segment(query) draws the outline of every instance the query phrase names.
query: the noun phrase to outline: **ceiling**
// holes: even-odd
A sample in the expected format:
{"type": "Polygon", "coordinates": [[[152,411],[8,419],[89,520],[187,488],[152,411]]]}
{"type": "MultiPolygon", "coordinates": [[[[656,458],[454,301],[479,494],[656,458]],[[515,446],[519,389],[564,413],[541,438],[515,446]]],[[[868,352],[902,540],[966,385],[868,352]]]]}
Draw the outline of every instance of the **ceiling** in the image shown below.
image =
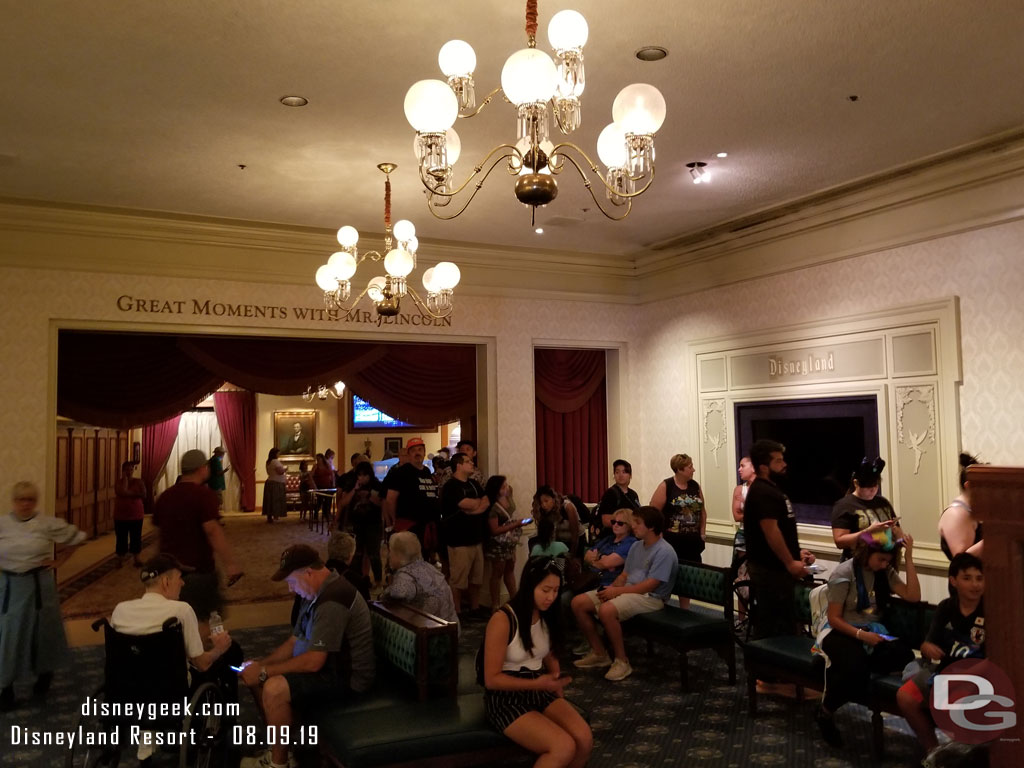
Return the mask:
{"type": "MultiPolygon", "coordinates": [[[[657,180],[625,222],[606,221],[567,170],[557,200],[537,213],[543,236],[530,227],[530,210],[515,202],[509,177],[498,168],[462,216],[446,223],[429,216],[415,171],[413,132],[402,113],[405,90],[418,79],[440,77],[435,54],[447,39],[463,38],[476,48],[478,98],[497,86],[505,57],[525,44],[523,2],[488,0],[354,2],[342,0],[177,0],[170,2],[37,0],[6,4],[0,36],[0,196],[334,229],[347,222],[368,233],[382,232],[382,179],[377,162],[394,161],[394,214],[414,221],[421,239],[632,256],[678,238],[1018,129],[1024,114],[1021,43],[1024,38],[1024,9],[1019,0],[991,0],[983,5],[933,0],[836,2],[715,0],[607,2],[540,1],[539,47],[549,51],[545,26],[554,12],[572,6],[590,22],[582,128],[570,137],[596,158],[596,136],[610,120],[611,103],[620,88],[635,81],[654,83],[666,97],[669,115],[657,138],[657,180]],[[709,161],[713,184],[693,186],[684,163],[709,161]],[[642,45],[664,45],[670,56],[659,63],[640,63],[633,54],[642,45]],[[285,108],[278,99],[295,93],[310,99],[306,108],[285,108]]],[[[493,145],[514,139],[514,109],[498,98],[475,119],[458,121],[463,150],[455,175],[462,179],[493,145]]]]}

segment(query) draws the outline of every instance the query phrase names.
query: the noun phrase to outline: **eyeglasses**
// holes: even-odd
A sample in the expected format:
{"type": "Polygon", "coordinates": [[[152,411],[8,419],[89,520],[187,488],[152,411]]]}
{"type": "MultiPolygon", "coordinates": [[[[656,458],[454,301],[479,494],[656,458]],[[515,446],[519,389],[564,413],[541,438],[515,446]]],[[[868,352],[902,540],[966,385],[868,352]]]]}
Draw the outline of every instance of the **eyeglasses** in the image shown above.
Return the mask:
{"type": "Polygon", "coordinates": [[[623,521],[617,520],[612,520],[611,523],[612,526],[624,526],[627,524],[623,521]]]}

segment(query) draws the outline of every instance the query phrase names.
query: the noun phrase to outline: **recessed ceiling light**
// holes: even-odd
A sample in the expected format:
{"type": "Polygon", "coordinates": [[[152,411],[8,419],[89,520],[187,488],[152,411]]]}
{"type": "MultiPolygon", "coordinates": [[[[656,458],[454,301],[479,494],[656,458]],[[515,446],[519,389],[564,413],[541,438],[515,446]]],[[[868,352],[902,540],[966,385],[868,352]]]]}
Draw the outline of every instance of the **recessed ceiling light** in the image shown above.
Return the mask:
{"type": "Polygon", "coordinates": [[[636,58],[642,61],[649,62],[658,61],[667,57],[668,53],[667,49],[660,46],[643,46],[635,52],[636,58]]]}
{"type": "Polygon", "coordinates": [[[721,158],[725,158],[729,155],[728,154],[727,152],[721,152],[717,153],[716,157],[721,158]]]}
{"type": "Polygon", "coordinates": [[[544,231],[543,228],[536,228],[535,231],[538,234],[543,234],[544,231]]]}
{"type": "Polygon", "coordinates": [[[695,184],[710,183],[711,179],[710,175],[707,170],[707,163],[700,161],[694,161],[686,164],[693,182],[695,184]]]}
{"type": "Polygon", "coordinates": [[[308,99],[301,96],[285,96],[280,99],[280,103],[286,106],[293,107],[301,107],[308,104],[308,99]]]}

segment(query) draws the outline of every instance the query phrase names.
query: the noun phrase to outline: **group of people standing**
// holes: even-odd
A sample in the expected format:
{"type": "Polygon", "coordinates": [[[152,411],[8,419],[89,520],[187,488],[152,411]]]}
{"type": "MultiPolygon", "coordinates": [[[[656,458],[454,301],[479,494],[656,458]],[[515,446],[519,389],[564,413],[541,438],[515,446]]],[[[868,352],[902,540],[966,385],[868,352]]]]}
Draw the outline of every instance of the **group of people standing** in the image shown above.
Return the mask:
{"type": "MultiPolygon", "coordinates": [[[[842,557],[825,584],[810,593],[817,651],[826,658],[825,693],[815,718],[824,739],[833,747],[844,743],[833,716],[847,702],[865,702],[870,675],[901,672],[915,659],[913,649],[886,629],[886,613],[894,596],[912,603],[921,600],[921,587],[913,557],[914,541],[887,499],[878,492],[885,461],[864,459],[852,475],[850,491],[835,504],[831,518],[832,538],[842,557]]],[[[783,489],[786,466],[783,445],[769,440],[758,440],[739,466],[741,484],[733,498],[733,516],[742,526],[736,541],[738,554],[733,566],[745,569],[752,591],[750,618],[754,639],[798,633],[794,589],[811,576],[816,556],[799,545],[795,509],[783,489]]],[[[928,690],[935,675],[954,660],[984,656],[982,526],[971,516],[966,469],[978,460],[962,453],[960,479],[961,495],[944,510],[938,525],[942,550],[951,561],[948,575],[951,597],[940,604],[922,649],[923,663],[905,673],[908,678],[897,699],[925,751],[936,747],[935,732],[927,711],[928,690]]]]}

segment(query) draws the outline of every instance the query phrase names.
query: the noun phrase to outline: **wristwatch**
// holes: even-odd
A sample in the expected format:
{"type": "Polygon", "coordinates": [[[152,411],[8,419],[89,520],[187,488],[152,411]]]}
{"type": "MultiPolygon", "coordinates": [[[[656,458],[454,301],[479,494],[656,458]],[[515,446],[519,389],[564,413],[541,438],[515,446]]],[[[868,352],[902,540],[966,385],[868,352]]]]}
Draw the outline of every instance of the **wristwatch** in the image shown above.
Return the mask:
{"type": "Polygon", "coordinates": [[[268,680],[268,675],[266,667],[261,667],[261,670],[258,679],[259,684],[263,684],[268,680]]]}

